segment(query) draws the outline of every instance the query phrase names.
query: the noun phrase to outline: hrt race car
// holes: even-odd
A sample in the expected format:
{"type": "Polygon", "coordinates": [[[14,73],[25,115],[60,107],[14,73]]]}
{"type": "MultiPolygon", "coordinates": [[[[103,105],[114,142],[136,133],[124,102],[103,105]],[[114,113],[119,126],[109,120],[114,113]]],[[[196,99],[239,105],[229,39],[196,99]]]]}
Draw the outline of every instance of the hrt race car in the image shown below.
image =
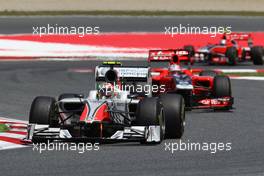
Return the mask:
{"type": "Polygon", "coordinates": [[[27,141],[31,141],[34,143],[50,140],[51,141],[89,141],[110,142],[137,141],[144,143],[159,143],[165,138],[180,138],[183,134],[185,121],[184,101],[182,96],[177,95],[173,96],[164,96],[160,98],[155,97],[151,97],[151,93],[141,92],[137,92],[137,90],[126,90],[136,85],[147,86],[151,85],[151,81],[148,67],[125,67],[116,62],[106,62],[95,68],[95,90],[91,90],[88,97],[78,94],[62,94],[56,99],[52,97],[43,96],[39,96],[34,99],[31,106],[29,120],[27,141]],[[175,105],[176,109],[169,109],[163,104],[169,104],[171,100],[175,105]]]}
{"type": "MultiPolygon", "coordinates": [[[[213,71],[202,71],[198,70],[187,69],[180,67],[179,63],[177,58],[179,57],[177,53],[176,54],[168,55],[167,50],[165,50],[165,54],[163,56],[163,50],[149,50],[149,56],[148,61],[151,66],[153,62],[168,62],[168,66],[164,68],[165,67],[152,67],[151,71],[152,77],[152,84],[157,85],[165,85],[165,89],[165,93],[171,95],[178,94],[182,95],[184,97],[186,108],[191,109],[205,109],[209,108],[217,110],[228,110],[232,108],[233,103],[233,99],[231,91],[231,83],[229,77],[225,76],[218,75],[218,73],[213,71]],[[199,71],[199,75],[193,73],[198,73],[199,71]]],[[[159,96],[164,93],[164,92],[158,92],[153,96],[159,96]]]]}
{"type": "Polygon", "coordinates": [[[253,44],[253,40],[251,36],[251,34],[245,33],[232,33],[230,34],[224,34],[219,44],[210,44],[200,48],[195,51],[193,46],[189,45],[184,47],[191,53],[194,58],[195,61],[208,63],[209,65],[216,64],[222,64],[235,65],[240,62],[244,62],[247,61],[253,62],[254,65],[263,65],[263,47],[261,46],[254,46],[253,44]]]}

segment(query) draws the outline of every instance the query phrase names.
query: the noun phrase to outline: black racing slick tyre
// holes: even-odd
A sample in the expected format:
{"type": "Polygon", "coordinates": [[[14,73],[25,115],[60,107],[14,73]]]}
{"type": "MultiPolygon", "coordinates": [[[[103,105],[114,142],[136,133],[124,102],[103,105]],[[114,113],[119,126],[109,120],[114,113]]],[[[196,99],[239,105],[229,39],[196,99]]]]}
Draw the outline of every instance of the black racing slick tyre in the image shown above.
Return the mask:
{"type": "Polygon", "coordinates": [[[149,97],[151,98],[145,98],[140,101],[137,106],[136,114],[136,118],[133,124],[139,126],[152,126],[152,125],[156,126],[160,126],[160,135],[161,139],[160,143],[163,140],[165,131],[165,125],[163,113],[163,110],[158,98],[154,97],[149,97]]]}
{"type": "Polygon", "coordinates": [[[56,102],[55,98],[51,97],[43,96],[37,96],[33,101],[31,105],[30,113],[29,118],[29,123],[39,124],[43,124],[52,126],[56,126],[58,122],[58,120],[56,117],[55,108],[56,110],[55,103],[56,102]]]}
{"type": "Polygon", "coordinates": [[[260,46],[256,46],[252,47],[250,52],[252,60],[254,65],[263,65],[263,48],[260,46]]]}
{"type": "Polygon", "coordinates": [[[184,50],[188,51],[189,55],[189,57],[193,57],[195,54],[195,50],[193,45],[185,45],[184,48],[184,50]]]}
{"type": "Polygon", "coordinates": [[[172,139],[174,139],[181,138],[184,132],[185,120],[185,105],[184,100],[182,96],[178,94],[164,94],[160,96],[160,100],[162,104],[163,108],[163,112],[165,117],[165,138],[172,139]]]}
{"type": "Polygon", "coordinates": [[[231,83],[229,77],[220,75],[214,77],[213,86],[213,96],[216,98],[226,97],[230,97],[232,96],[231,87],[231,83]]]}
{"type": "Polygon", "coordinates": [[[236,65],[237,64],[237,60],[238,56],[237,49],[234,47],[228,47],[225,54],[228,59],[228,64],[231,65],[236,65]]]}
{"type": "Polygon", "coordinates": [[[199,76],[209,76],[214,77],[218,75],[219,74],[215,71],[211,70],[205,70],[201,72],[200,71],[199,76]]]}
{"type": "Polygon", "coordinates": [[[213,57],[212,54],[209,53],[205,58],[207,59],[203,60],[209,64],[207,65],[215,65],[213,61],[212,62],[213,57]]]}

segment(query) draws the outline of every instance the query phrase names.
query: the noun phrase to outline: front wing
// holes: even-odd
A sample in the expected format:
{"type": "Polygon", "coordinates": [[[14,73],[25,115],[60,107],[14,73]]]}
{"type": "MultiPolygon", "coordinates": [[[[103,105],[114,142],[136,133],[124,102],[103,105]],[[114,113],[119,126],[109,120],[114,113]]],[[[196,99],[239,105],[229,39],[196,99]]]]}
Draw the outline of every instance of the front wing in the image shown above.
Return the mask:
{"type": "Polygon", "coordinates": [[[160,126],[136,126],[124,127],[123,130],[117,130],[112,136],[108,137],[97,137],[75,136],[73,137],[67,129],[59,128],[52,128],[48,126],[50,125],[29,124],[28,127],[28,134],[25,140],[25,141],[30,142],[46,141],[48,140],[52,141],[75,142],[101,142],[99,143],[108,142],[128,142],[143,141],[149,143],[157,143],[161,142],[160,130],[160,126]]]}
{"type": "Polygon", "coordinates": [[[234,98],[232,97],[223,97],[219,98],[208,98],[196,100],[193,104],[192,109],[232,109],[233,104],[234,102],[234,98]]]}

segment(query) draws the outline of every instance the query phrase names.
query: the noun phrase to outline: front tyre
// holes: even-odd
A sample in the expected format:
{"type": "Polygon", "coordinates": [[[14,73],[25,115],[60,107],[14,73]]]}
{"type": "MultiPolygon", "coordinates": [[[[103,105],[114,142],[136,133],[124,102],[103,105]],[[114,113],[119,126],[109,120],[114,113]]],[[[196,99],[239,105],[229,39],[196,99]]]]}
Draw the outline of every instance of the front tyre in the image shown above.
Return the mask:
{"type": "Polygon", "coordinates": [[[237,51],[236,47],[228,47],[226,51],[226,54],[225,54],[228,59],[228,64],[231,65],[236,65],[237,63],[238,54],[237,51]]]}
{"type": "Polygon", "coordinates": [[[231,87],[231,83],[229,77],[220,75],[214,77],[213,86],[213,96],[216,98],[226,97],[230,97],[232,96],[231,87]]]}
{"type": "Polygon", "coordinates": [[[56,126],[58,123],[58,119],[56,115],[56,110],[55,102],[56,102],[55,98],[51,97],[43,96],[37,96],[33,101],[31,105],[30,113],[29,118],[29,123],[38,124],[48,125],[52,126],[56,126]]]}
{"type": "Polygon", "coordinates": [[[160,96],[160,100],[163,106],[163,108],[165,119],[165,138],[172,139],[181,138],[184,132],[185,120],[185,105],[184,100],[182,96],[178,94],[164,94],[160,96]]]}
{"type": "MultiPolygon", "coordinates": [[[[150,97],[152,98],[145,98],[138,103],[136,114],[136,118],[133,124],[139,126],[160,126],[160,142],[163,140],[165,131],[165,123],[163,114],[163,110],[158,98],[154,97],[150,97]]],[[[143,143],[146,143],[146,141],[143,141],[143,143]]]]}
{"type": "Polygon", "coordinates": [[[263,48],[260,46],[255,46],[253,47],[252,47],[250,52],[251,56],[252,61],[253,59],[253,64],[256,65],[263,65],[263,48]]]}

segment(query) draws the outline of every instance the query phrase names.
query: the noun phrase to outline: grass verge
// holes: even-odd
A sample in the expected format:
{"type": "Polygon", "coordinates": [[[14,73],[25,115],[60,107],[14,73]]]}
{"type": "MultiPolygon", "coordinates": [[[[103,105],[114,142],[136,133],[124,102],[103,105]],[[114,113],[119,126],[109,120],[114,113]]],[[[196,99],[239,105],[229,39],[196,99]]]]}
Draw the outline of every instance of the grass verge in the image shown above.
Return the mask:
{"type": "Polygon", "coordinates": [[[248,11],[117,11],[103,11],[97,10],[99,11],[2,11],[0,12],[0,16],[40,16],[49,15],[53,16],[70,15],[96,15],[117,16],[200,16],[198,15],[205,16],[209,16],[213,15],[220,16],[264,16],[264,11],[262,12],[248,11]]]}
{"type": "Polygon", "coordinates": [[[8,126],[4,124],[0,124],[0,132],[5,132],[9,130],[8,126]]]}

